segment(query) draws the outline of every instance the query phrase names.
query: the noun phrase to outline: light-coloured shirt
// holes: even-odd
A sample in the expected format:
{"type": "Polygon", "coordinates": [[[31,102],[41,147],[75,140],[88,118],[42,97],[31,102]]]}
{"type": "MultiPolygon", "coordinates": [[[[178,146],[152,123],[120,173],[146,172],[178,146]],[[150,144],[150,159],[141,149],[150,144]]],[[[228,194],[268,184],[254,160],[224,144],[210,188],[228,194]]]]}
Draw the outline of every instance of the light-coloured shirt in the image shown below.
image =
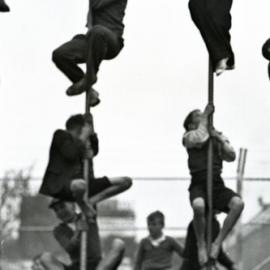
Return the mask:
{"type": "MultiPolygon", "coordinates": [[[[184,146],[188,149],[195,148],[200,148],[209,140],[210,136],[208,130],[208,122],[206,118],[203,118],[199,125],[197,129],[186,132],[183,137],[183,142],[184,146]]],[[[219,140],[221,144],[221,149],[220,154],[222,159],[228,162],[234,161],[235,157],[235,151],[233,147],[231,145],[227,137],[220,133],[220,138],[219,140]]]]}
{"type": "Polygon", "coordinates": [[[200,148],[209,138],[208,126],[208,122],[206,118],[203,118],[199,125],[199,126],[197,129],[186,132],[183,137],[183,143],[186,148],[200,148]]]}

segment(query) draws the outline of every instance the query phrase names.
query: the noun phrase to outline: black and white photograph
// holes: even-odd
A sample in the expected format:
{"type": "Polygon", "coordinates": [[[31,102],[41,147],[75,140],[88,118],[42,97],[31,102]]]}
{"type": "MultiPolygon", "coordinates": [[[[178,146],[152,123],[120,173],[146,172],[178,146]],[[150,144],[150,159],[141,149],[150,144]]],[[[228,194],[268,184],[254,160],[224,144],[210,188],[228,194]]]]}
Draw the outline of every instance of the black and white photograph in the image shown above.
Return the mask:
{"type": "Polygon", "coordinates": [[[0,0],[0,197],[0,270],[270,270],[270,57],[269,0],[252,1],[247,0],[61,0],[0,0]]]}

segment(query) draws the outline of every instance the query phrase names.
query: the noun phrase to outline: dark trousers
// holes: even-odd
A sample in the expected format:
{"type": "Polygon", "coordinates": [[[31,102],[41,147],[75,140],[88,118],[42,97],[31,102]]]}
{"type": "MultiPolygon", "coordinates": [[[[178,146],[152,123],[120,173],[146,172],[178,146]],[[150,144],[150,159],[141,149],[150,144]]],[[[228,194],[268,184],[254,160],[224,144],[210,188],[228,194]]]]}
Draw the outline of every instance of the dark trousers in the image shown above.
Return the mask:
{"type": "Polygon", "coordinates": [[[215,68],[218,61],[224,58],[230,57],[228,64],[232,66],[234,65],[234,57],[232,49],[230,42],[231,38],[229,31],[231,27],[231,17],[230,12],[232,5],[232,0],[189,0],[189,7],[192,19],[199,30],[205,43],[211,58],[213,67],[215,68]]]}
{"type": "Polygon", "coordinates": [[[70,41],[62,45],[54,51],[52,57],[53,61],[60,70],[74,83],[78,82],[84,77],[84,73],[82,69],[77,64],[87,63],[87,73],[90,80],[95,78],[102,60],[109,60],[114,58],[118,55],[121,50],[123,46],[123,40],[113,33],[112,31],[105,27],[99,25],[95,25],[86,35],[77,35],[70,41]]]}

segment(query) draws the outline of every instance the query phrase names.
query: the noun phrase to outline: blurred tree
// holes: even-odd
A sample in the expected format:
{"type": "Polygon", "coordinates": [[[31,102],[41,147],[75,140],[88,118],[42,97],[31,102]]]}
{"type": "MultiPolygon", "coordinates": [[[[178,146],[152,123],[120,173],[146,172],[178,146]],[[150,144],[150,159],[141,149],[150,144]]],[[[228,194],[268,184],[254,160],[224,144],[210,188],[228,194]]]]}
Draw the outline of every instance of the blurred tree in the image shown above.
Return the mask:
{"type": "Polygon", "coordinates": [[[29,189],[29,181],[31,177],[31,173],[32,169],[16,171],[9,171],[5,173],[4,177],[0,179],[0,235],[1,247],[5,240],[12,238],[16,235],[18,227],[20,222],[19,218],[20,214],[20,205],[23,196],[29,195],[30,190],[29,189]]]}

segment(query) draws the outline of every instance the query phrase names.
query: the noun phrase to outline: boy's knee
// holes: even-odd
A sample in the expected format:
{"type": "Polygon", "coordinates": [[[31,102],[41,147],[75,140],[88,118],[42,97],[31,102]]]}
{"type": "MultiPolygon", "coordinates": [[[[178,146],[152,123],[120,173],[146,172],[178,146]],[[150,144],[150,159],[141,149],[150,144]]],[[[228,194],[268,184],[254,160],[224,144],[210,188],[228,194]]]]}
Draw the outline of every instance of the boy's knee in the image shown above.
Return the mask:
{"type": "Polygon", "coordinates": [[[131,188],[132,184],[132,179],[129,177],[123,177],[121,182],[121,186],[126,190],[130,188],[131,188]]]}
{"type": "Polygon", "coordinates": [[[52,54],[52,60],[56,65],[60,64],[64,61],[65,61],[71,57],[68,56],[70,55],[65,52],[65,49],[62,49],[61,47],[56,49],[55,49],[52,54]]]}
{"type": "Polygon", "coordinates": [[[46,264],[51,264],[53,262],[53,258],[54,259],[52,254],[48,252],[45,252],[41,254],[39,259],[43,264],[48,265],[46,264]]]}
{"type": "Polygon", "coordinates": [[[244,204],[243,200],[239,197],[233,197],[231,200],[230,205],[230,209],[233,211],[239,212],[241,213],[242,212],[244,208],[244,204]]]}
{"type": "Polygon", "coordinates": [[[192,207],[194,212],[194,215],[204,216],[205,214],[205,203],[203,198],[199,198],[195,199],[192,203],[192,207]]]}
{"type": "Polygon", "coordinates": [[[62,55],[61,50],[57,49],[53,51],[52,56],[52,60],[56,65],[63,57],[63,53],[62,55]]]}
{"type": "Polygon", "coordinates": [[[79,179],[77,180],[73,180],[70,185],[70,188],[73,194],[80,194],[85,192],[86,190],[86,184],[84,180],[83,179],[79,179]]]}

